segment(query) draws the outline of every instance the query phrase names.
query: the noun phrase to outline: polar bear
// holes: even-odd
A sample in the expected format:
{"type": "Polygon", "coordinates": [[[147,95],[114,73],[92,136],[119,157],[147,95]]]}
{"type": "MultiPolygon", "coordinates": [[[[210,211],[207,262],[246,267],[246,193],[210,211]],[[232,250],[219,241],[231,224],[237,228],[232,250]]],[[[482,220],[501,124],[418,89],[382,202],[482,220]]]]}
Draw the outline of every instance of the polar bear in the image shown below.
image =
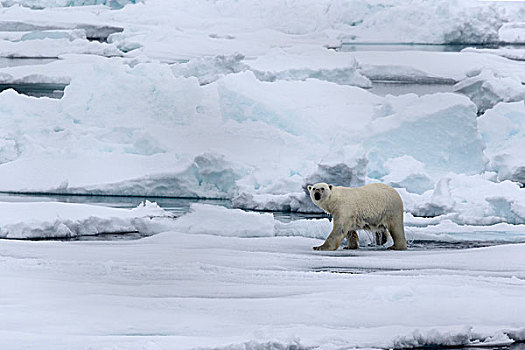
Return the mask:
{"type": "Polygon", "coordinates": [[[323,183],[307,186],[311,199],[315,205],[333,216],[333,229],[323,244],[312,249],[317,250],[336,250],[341,244],[345,236],[347,237],[347,245],[345,249],[358,249],[358,238],[356,230],[365,230],[375,232],[377,244],[385,244],[387,229],[395,244],[390,249],[401,250],[407,249],[403,223],[403,203],[397,191],[387,185],[376,183],[354,188],[335,186],[323,183]]]}

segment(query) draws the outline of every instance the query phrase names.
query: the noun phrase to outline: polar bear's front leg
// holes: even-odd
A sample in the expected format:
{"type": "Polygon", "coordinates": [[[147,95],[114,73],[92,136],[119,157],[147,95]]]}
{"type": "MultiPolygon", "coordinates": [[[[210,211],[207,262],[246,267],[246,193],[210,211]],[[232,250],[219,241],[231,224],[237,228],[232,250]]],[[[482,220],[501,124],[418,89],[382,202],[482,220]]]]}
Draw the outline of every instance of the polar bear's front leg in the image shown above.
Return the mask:
{"type": "Polygon", "coordinates": [[[343,240],[345,235],[344,232],[344,227],[336,222],[335,218],[333,219],[334,223],[333,228],[331,232],[325,241],[321,246],[313,247],[314,250],[337,250],[338,248],[341,244],[343,240]]]}

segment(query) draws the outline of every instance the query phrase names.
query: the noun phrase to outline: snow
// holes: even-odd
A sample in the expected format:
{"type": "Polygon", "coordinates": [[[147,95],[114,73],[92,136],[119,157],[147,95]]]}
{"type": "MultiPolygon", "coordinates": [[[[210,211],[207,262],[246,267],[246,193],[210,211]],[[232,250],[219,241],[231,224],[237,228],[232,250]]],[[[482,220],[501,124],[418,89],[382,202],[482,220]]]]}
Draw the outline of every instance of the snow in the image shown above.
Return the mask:
{"type": "Polygon", "coordinates": [[[430,177],[425,171],[425,164],[408,155],[390,159],[385,162],[384,165],[388,173],[382,179],[383,182],[391,186],[402,188],[404,188],[409,192],[421,194],[428,190],[433,188],[433,183],[430,177]]]}
{"type": "Polygon", "coordinates": [[[498,29],[498,34],[500,41],[514,43],[525,43],[525,22],[511,22],[509,23],[505,23],[498,29]]]}
{"type": "Polygon", "coordinates": [[[159,232],[150,221],[155,217],[170,217],[171,215],[163,210],[154,203],[146,202],[131,210],[111,208],[82,204],[45,202],[16,203],[0,202],[0,210],[3,214],[0,224],[0,237],[12,239],[29,239],[68,238],[101,234],[121,234],[136,232],[142,235],[149,235],[159,232]]]}
{"type": "Polygon", "coordinates": [[[264,214],[245,212],[239,209],[229,209],[206,204],[192,204],[190,208],[190,212],[177,220],[174,225],[173,229],[181,232],[185,232],[195,234],[225,235],[237,237],[257,237],[272,236],[274,222],[273,215],[269,213],[264,214]]]}
{"type": "Polygon", "coordinates": [[[115,56],[121,56],[122,52],[115,47],[106,43],[91,42],[81,39],[70,40],[69,38],[52,38],[48,36],[36,39],[29,40],[28,37],[22,39],[23,41],[14,42],[4,41],[0,41],[0,56],[5,57],[28,58],[54,58],[64,54],[72,53],[83,54],[90,54],[110,57],[115,56]]]}
{"type": "Polygon", "coordinates": [[[490,158],[490,165],[498,174],[499,180],[504,180],[508,179],[525,184],[525,168],[523,162],[523,150],[525,146],[525,130],[523,122],[525,115],[525,108],[523,100],[519,102],[509,103],[500,103],[480,117],[478,121],[480,131],[486,147],[485,153],[490,158]]]}
{"type": "Polygon", "coordinates": [[[525,222],[524,101],[525,65],[521,48],[485,48],[480,44],[522,43],[525,4],[518,2],[404,0],[400,1],[337,0],[270,2],[266,1],[148,0],[0,0],[0,56],[24,58],[1,63],[0,72],[0,154],[0,192],[105,195],[148,197],[222,198],[229,208],[195,202],[175,215],[148,201],[131,210],[49,201],[0,202],[0,347],[8,349],[307,349],[391,348],[435,346],[502,346],[525,340],[525,222]],[[360,250],[313,251],[332,229],[332,223],[313,206],[304,188],[309,184],[322,181],[351,187],[380,181],[395,187],[403,199],[408,251],[394,252],[376,245],[372,233],[359,232],[360,250]],[[61,99],[31,97],[8,88],[52,86],[65,89],[61,99]],[[419,44],[371,50],[367,44],[419,44]],[[456,52],[439,51],[467,45],[476,46],[456,52]],[[264,211],[301,212],[289,216],[264,211]],[[486,248],[450,249],[480,245],[486,248]],[[54,57],[38,62],[34,57],[54,57]]]}
{"type": "MultiPolygon", "coordinates": [[[[190,211],[172,223],[163,223],[172,230],[194,234],[205,234],[230,237],[303,237],[321,239],[325,239],[332,228],[332,223],[327,219],[300,219],[284,222],[274,218],[270,213],[247,212],[239,209],[228,209],[223,207],[207,204],[193,203],[190,207],[190,211]]],[[[446,215],[442,217],[427,218],[415,217],[410,214],[405,214],[406,235],[409,242],[414,240],[459,241],[486,241],[519,242],[525,240],[524,224],[513,224],[505,223],[485,224],[481,225],[475,221],[465,225],[459,225],[451,220],[452,215],[446,215]]],[[[359,231],[360,246],[375,245],[375,239],[369,232],[359,231]]],[[[439,191],[445,191],[441,187],[439,191]]],[[[392,245],[392,241],[386,245],[392,245]]]]}
{"type": "Polygon", "coordinates": [[[523,101],[525,98],[525,88],[522,84],[521,80],[513,76],[504,76],[493,70],[487,69],[482,71],[473,71],[470,77],[458,83],[455,87],[455,91],[462,93],[469,97],[477,106],[480,114],[491,108],[499,102],[508,102],[523,101]]]}
{"type": "Polygon", "coordinates": [[[83,348],[102,349],[114,347],[129,349],[170,348],[175,344],[178,349],[209,348],[235,348],[250,349],[293,346],[304,348],[334,349],[343,347],[390,348],[404,346],[506,344],[523,339],[525,315],[523,289],[525,244],[519,244],[464,250],[394,252],[381,249],[366,249],[319,254],[310,249],[318,240],[300,237],[269,237],[251,238],[225,237],[231,226],[226,226],[223,236],[169,231],[136,241],[92,242],[36,242],[2,241],[0,281],[4,301],[0,321],[2,325],[0,345],[14,349],[72,349],[83,348]]]}
{"type": "MultiPolygon", "coordinates": [[[[3,191],[164,196],[232,199],[235,207],[247,209],[316,212],[303,190],[307,184],[321,181],[350,186],[381,180],[408,191],[406,208],[415,215],[439,215],[453,212],[458,223],[471,223],[475,218],[465,214],[458,201],[435,204],[436,197],[424,192],[434,189],[442,177],[483,174],[488,169],[496,171],[489,146],[479,133],[476,106],[466,97],[458,94],[442,93],[419,96],[414,94],[380,97],[357,87],[319,79],[260,81],[254,67],[237,72],[211,70],[205,83],[194,76],[182,77],[174,73],[174,66],[158,63],[142,63],[122,65],[119,58],[75,55],[67,55],[58,61],[38,66],[9,67],[4,76],[5,82],[43,81],[69,84],[61,100],[35,99],[8,90],[0,94],[3,113],[12,116],[3,120],[0,152],[2,183],[0,187],[3,191]],[[42,75],[28,74],[35,67],[41,71],[42,75]],[[85,90],[90,85],[98,88],[85,90]]],[[[478,220],[489,223],[518,220],[510,204],[504,215],[488,210],[490,218],[480,211],[478,220]]],[[[498,195],[490,180],[479,185],[485,197],[463,196],[470,204],[487,202],[498,195]]],[[[513,194],[506,203],[523,206],[523,201],[513,194]]],[[[518,158],[513,166],[519,174],[520,162],[518,158]]]]}
{"type": "Polygon", "coordinates": [[[525,59],[525,50],[521,48],[510,46],[512,47],[504,47],[495,49],[483,48],[471,48],[469,47],[462,50],[462,52],[469,52],[485,54],[487,53],[501,56],[507,58],[511,60],[524,61],[525,59]]]}

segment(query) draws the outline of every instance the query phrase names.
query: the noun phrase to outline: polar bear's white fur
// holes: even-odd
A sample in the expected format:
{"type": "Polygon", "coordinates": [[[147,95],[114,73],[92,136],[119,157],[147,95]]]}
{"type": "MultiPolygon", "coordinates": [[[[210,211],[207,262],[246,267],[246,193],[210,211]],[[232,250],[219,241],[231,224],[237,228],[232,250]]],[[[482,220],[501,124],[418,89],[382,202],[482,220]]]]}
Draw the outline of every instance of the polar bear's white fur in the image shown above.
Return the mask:
{"type": "Polygon", "coordinates": [[[375,232],[377,243],[383,245],[386,241],[386,232],[388,231],[393,240],[394,244],[391,248],[397,250],[403,250],[407,249],[406,241],[403,224],[403,203],[397,191],[387,185],[376,183],[354,188],[335,186],[323,183],[307,186],[313,203],[333,216],[333,229],[323,244],[313,249],[318,250],[336,250],[341,244],[345,236],[347,237],[347,249],[358,249],[358,243],[356,230],[365,230],[375,232]]]}

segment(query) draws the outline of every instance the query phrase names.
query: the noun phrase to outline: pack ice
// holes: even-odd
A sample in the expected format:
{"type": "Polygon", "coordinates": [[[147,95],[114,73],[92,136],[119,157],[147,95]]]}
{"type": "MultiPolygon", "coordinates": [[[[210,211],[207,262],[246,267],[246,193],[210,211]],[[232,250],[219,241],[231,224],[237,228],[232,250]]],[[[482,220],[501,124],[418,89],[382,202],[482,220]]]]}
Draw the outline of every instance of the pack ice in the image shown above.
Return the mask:
{"type": "Polygon", "coordinates": [[[523,43],[525,5],[518,2],[398,0],[394,1],[309,0],[300,2],[176,0],[0,0],[0,175],[0,191],[24,193],[138,196],[168,196],[224,199],[232,208],[194,202],[180,218],[147,201],[132,210],[56,202],[15,203],[12,196],[0,197],[0,349],[321,349],[436,347],[502,347],[525,341],[525,246],[524,69],[523,50],[477,45],[523,43]],[[312,252],[333,226],[327,217],[322,219],[304,191],[308,184],[321,181],[350,187],[380,181],[394,186],[403,198],[409,251],[393,252],[376,246],[372,236],[360,231],[360,251],[312,252]],[[26,90],[48,86],[64,89],[62,98],[32,97],[26,90]],[[319,219],[284,220],[265,211],[310,212],[319,219]],[[401,93],[392,86],[431,86],[427,92],[401,93]],[[141,239],[102,241],[103,234],[118,235],[141,239]],[[375,89],[382,84],[393,90],[380,95],[375,89]],[[433,50],[419,51],[417,44],[430,44],[433,50]]]}

